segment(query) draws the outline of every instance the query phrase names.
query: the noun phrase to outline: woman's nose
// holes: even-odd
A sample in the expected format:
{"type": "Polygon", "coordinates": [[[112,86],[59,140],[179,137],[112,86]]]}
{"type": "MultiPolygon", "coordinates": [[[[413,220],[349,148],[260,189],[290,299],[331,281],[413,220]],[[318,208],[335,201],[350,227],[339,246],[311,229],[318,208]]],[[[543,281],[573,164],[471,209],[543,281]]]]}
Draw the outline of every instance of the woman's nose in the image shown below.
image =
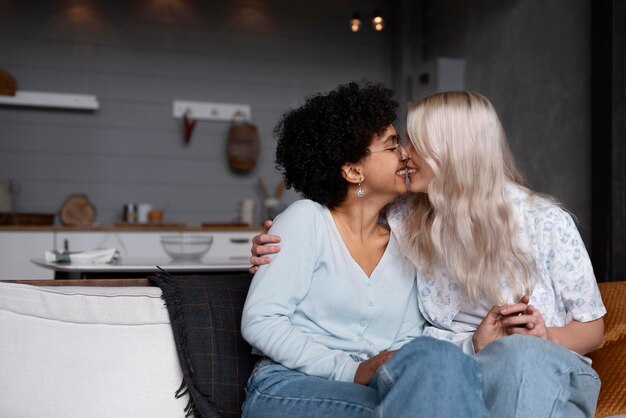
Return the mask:
{"type": "Polygon", "coordinates": [[[400,161],[405,162],[407,162],[409,159],[408,153],[405,147],[401,145],[398,147],[400,154],[400,161]]]}

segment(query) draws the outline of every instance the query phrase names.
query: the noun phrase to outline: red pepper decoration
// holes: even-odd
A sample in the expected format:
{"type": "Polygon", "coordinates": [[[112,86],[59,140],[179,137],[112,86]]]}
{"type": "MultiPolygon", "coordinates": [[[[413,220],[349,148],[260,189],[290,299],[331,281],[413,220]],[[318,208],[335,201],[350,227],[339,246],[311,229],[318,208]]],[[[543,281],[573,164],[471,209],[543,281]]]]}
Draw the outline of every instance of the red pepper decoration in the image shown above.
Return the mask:
{"type": "Polygon", "coordinates": [[[191,139],[192,133],[196,125],[197,121],[198,120],[195,120],[191,119],[191,114],[190,110],[186,110],[183,115],[184,134],[183,138],[185,146],[186,145],[188,145],[191,139]]]}

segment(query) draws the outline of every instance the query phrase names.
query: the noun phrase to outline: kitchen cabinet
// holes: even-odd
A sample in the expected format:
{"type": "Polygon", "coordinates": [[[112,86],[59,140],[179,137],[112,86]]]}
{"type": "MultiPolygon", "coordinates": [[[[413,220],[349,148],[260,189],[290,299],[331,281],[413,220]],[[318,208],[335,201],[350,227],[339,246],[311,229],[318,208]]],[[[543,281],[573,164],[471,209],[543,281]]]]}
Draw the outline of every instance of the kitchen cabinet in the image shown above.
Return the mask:
{"type": "Polygon", "coordinates": [[[0,230],[0,280],[21,279],[53,279],[53,272],[35,265],[30,260],[34,258],[42,258],[46,250],[62,250],[66,240],[70,251],[84,251],[99,248],[117,248],[122,258],[143,259],[168,258],[161,245],[160,240],[161,235],[183,234],[188,235],[213,235],[213,244],[203,260],[217,258],[247,260],[250,254],[251,238],[260,231],[256,229],[228,230],[206,230],[198,228],[194,229],[137,231],[121,230],[114,228],[104,228],[77,230],[53,227],[36,231],[28,230],[0,230]]]}
{"type": "Polygon", "coordinates": [[[30,263],[30,259],[36,256],[42,257],[45,251],[53,248],[54,238],[52,231],[12,231],[8,232],[2,231],[0,235],[0,280],[23,279],[53,279],[53,272],[30,263]]]}
{"type": "Polygon", "coordinates": [[[165,235],[208,235],[213,237],[213,244],[205,257],[249,258],[250,252],[251,238],[259,232],[255,231],[171,231],[137,232],[83,232],[57,232],[55,240],[56,249],[63,249],[64,241],[67,240],[70,251],[81,251],[99,248],[117,248],[123,258],[154,258],[167,257],[160,242],[160,236],[165,235]]]}
{"type": "Polygon", "coordinates": [[[164,234],[163,232],[124,232],[106,231],[102,232],[74,231],[68,232],[64,231],[60,231],[55,234],[55,248],[59,249],[63,249],[66,241],[68,245],[69,251],[83,251],[92,250],[98,248],[116,248],[120,253],[120,257],[128,258],[167,257],[160,244],[160,236],[164,234]]]}

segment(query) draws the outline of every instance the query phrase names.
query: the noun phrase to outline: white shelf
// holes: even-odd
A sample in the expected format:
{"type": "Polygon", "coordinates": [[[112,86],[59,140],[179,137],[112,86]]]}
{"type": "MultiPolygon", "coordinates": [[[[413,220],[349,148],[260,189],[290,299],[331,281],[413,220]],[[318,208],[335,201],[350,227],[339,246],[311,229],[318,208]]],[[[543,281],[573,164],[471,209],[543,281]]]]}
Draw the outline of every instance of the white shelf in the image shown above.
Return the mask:
{"type": "Polygon", "coordinates": [[[251,109],[249,105],[241,104],[213,103],[205,102],[183,101],[176,100],[173,104],[173,116],[176,118],[182,118],[185,112],[189,112],[188,117],[195,120],[204,120],[221,121],[244,120],[249,121],[251,118],[251,109]]]}
{"type": "Polygon", "coordinates": [[[53,93],[45,92],[21,91],[17,91],[15,96],[0,96],[0,105],[11,106],[41,107],[48,108],[78,109],[79,110],[95,110],[99,108],[99,104],[95,95],[53,93]]]}

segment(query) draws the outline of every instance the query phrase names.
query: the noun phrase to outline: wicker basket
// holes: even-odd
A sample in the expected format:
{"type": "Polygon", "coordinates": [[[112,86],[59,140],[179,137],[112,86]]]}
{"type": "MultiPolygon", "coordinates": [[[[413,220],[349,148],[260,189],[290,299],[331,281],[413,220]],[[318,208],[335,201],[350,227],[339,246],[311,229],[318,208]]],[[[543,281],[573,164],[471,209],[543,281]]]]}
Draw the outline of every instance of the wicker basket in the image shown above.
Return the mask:
{"type": "Polygon", "coordinates": [[[241,123],[233,121],[228,133],[228,137],[226,145],[226,150],[229,166],[233,172],[242,174],[250,171],[254,169],[256,165],[260,150],[260,142],[258,132],[256,126],[246,122],[241,123]]]}

